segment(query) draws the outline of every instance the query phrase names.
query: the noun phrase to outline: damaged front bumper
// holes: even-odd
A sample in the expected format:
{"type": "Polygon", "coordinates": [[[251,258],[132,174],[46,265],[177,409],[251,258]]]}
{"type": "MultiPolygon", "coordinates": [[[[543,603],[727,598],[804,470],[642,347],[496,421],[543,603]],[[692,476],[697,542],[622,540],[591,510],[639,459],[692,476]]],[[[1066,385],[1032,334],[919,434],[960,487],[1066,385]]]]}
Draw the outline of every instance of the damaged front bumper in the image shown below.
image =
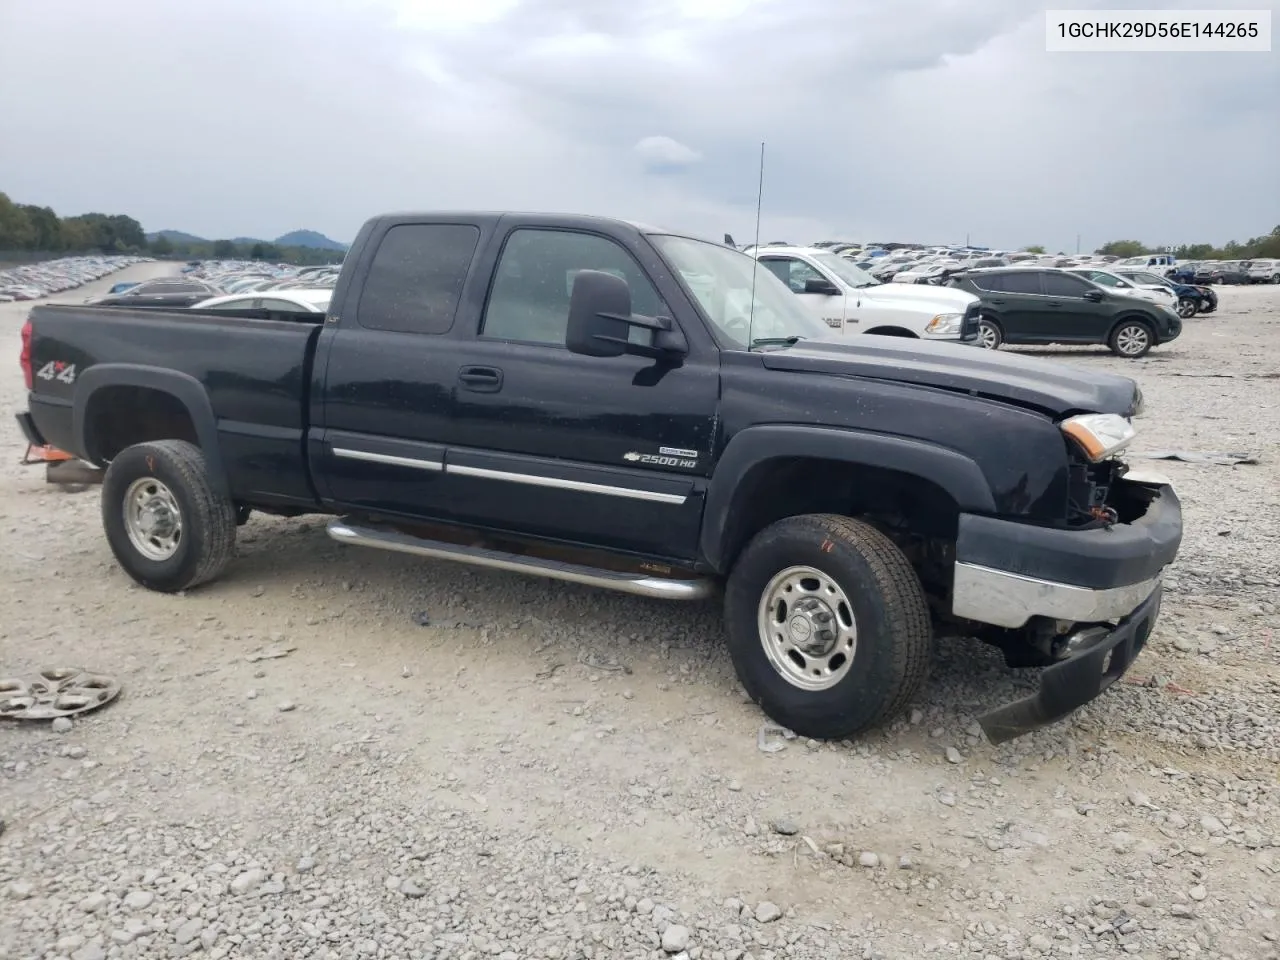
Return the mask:
{"type": "Polygon", "coordinates": [[[1008,630],[1050,625],[1060,638],[1053,648],[1053,662],[1043,670],[1038,693],[980,716],[979,723],[992,743],[1003,742],[1062,719],[1103,692],[1126,671],[1144,647],[1160,611],[1163,569],[1175,558],[1183,534],[1180,502],[1169,484],[1121,480],[1131,503],[1141,503],[1127,522],[1089,530],[1048,528],[976,515],[961,515],[957,542],[952,616],[1008,630]]]}
{"type": "Polygon", "coordinates": [[[1065,658],[1044,669],[1040,677],[1040,687],[1036,693],[988,712],[977,720],[991,743],[1001,743],[1061,720],[1101,694],[1126,672],[1145,646],[1159,614],[1163,588],[1157,585],[1152,593],[1132,612],[1113,627],[1097,626],[1082,628],[1069,638],[1066,645],[1065,658]]]}

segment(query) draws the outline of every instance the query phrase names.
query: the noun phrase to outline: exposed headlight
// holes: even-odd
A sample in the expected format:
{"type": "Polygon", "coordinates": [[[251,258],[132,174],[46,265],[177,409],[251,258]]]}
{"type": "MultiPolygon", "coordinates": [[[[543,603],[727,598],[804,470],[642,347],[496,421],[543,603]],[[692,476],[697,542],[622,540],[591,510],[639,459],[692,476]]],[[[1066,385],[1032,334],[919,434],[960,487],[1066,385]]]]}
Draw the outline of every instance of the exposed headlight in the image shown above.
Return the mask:
{"type": "Polygon", "coordinates": [[[1087,414],[1069,418],[1061,422],[1060,426],[1064,433],[1073,440],[1090,462],[1097,463],[1125,449],[1136,435],[1136,431],[1129,419],[1115,414],[1087,414]]]}
{"type": "Polygon", "coordinates": [[[964,316],[960,313],[945,313],[934,316],[925,329],[926,334],[933,336],[955,336],[960,334],[964,316]]]}

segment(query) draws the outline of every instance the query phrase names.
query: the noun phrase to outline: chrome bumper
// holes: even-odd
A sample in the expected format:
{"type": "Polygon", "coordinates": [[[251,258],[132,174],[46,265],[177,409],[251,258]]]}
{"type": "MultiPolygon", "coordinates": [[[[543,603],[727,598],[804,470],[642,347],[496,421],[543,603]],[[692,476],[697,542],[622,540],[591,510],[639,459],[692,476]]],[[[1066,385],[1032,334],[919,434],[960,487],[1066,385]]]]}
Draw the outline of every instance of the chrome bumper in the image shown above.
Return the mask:
{"type": "Polygon", "coordinates": [[[1101,623],[1122,619],[1143,604],[1160,585],[1161,575],[1129,585],[1100,589],[1094,589],[1025,576],[970,563],[956,562],[954,569],[953,614],[961,618],[1012,629],[1022,627],[1034,616],[1080,623],[1101,623]]]}

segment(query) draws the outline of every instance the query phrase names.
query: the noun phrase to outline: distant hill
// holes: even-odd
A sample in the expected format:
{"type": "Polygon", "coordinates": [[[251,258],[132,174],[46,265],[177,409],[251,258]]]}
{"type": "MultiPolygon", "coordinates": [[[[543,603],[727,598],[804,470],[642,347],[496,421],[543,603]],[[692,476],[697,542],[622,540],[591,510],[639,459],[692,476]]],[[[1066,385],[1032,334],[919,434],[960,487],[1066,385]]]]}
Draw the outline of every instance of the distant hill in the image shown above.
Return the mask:
{"type": "MultiPolygon", "coordinates": [[[[337,242],[318,232],[310,230],[295,230],[281,236],[270,242],[282,247],[298,247],[345,252],[349,245],[337,242]]],[[[147,242],[152,242],[162,236],[174,244],[185,244],[189,245],[210,244],[211,240],[181,231],[168,229],[146,234],[147,242]]],[[[258,238],[246,237],[237,237],[232,239],[237,245],[250,246],[257,243],[267,243],[258,238]]]]}
{"type": "Polygon", "coordinates": [[[162,236],[174,244],[201,244],[208,243],[209,241],[191,234],[176,230],[162,230],[155,232],[146,234],[146,238],[149,243],[154,241],[162,236]]]}
{"type": "Polygon", "coordinates": [[[335,241],[316,231],[300,229],[285,234],[276,238],[275,243],[281,246],[292,246],[339,251],[344,251],[348,250],[348,245],[335,241]]]}

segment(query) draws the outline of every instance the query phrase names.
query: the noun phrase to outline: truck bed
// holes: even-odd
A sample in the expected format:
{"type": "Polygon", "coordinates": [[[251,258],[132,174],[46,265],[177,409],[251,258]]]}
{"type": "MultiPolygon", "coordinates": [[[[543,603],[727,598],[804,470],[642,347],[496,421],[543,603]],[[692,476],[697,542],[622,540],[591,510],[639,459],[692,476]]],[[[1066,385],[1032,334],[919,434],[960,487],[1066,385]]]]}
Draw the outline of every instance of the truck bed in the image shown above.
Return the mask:
{"type": "Polygon", "coordinates": [[[35,373],[29,413],[46,442],[102,465],[127,444],[132,425],[148,417],[177,416],[173,403],[146,390],[148,379],[171,386],[177,380],[197,437],[216,441],[225,475],[232,478],[234,496],[287,504],[314,503],[314,493],[305,467],[304,444],[310,388],[311,364],[324,314],[297,314],[287,320],[195,310],[167,310],[57,304],[37,306],[30,313],[32,366],[35,373]]]}

